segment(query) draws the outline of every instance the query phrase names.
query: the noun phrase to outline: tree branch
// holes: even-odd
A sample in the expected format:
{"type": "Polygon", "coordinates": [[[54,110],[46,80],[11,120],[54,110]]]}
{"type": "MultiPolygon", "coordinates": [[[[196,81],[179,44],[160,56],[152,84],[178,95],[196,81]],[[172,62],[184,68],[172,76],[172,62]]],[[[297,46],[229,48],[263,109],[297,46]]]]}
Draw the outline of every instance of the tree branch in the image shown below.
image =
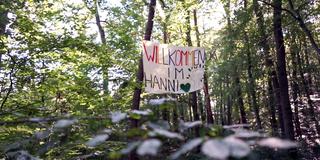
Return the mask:
{"type": "Polygon", "coordinates": [[[143,0],[144,4],[147,6],[150,4],[145,0],[143,0]]]}
{"type": "Polygon", "coordinates": [[[161,7],[162,8],[167,8],[166,4],[165,4],[164,0],[159,0],[161,7]]]}
{"type": "MultiPolygon", "coordinates": [[[[285,8],[282,8],[280,9],[288,13],[295,19],[297,19],[297,18],[294,12],[292,12],[292,11],[285,8]]],[[[257,0],[265,4],[274,8],[276,8],[276,6],[274,6],[274,4],[267,2],[263,0],[257,0]]]]}
{"type": "MultiPolygon", "coordinates": [[[[291,10],[287,9],[281,7],[280,9],[287,12],[288,13],[296,20],[303,31],[309,39],[312,46],[317,53],[318,55],[318,59],[320,59],[320,49],[313,36],[310,29],[308,28],[299,12],[300,11],[295,10],[292,0],[288,0],[290,9],[291,10]]],[[[257,0],[265,4],[274,7],[272,8],[277,8],[276,6],[268,2],[261,0],[257,0]]]]}
{"type": "Polygon", "coordinates": [[[12,78],[14,70],[16,63],[13,57],[9,55],[12,61],[13,65],[10,71],[9,75],[9,79],[10,83],[8,91],[2,102],[0,107],[0,111],[2,111],[5,104],[8,98],[11,93],[13,86],[13,80],[12,78]]]}

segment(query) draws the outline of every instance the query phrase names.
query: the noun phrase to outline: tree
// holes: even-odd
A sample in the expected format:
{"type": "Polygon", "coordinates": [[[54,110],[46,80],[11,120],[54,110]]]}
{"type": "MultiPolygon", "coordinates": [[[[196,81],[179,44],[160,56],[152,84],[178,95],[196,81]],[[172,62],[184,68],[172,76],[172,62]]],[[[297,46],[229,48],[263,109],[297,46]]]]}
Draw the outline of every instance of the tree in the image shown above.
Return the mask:
{"type": "MultiPolygon", "coordinates": [[[[139,110],[140,103],[141,87],[143,79],[143,67],[142,58],[140,58],[139,63],[136,80],[137,80],[137,86],[135,87],[132,101],[132,105],[131,109],[134,110],[139,110]]],[[[149,4],[149,9],[148,18],[145,31],[144,40],[150,40],[151,38],[152,31],[153,25],[153,20],[155,12],[156,0],[151,0],[149,4]]],[[[136,120],[132,120],[132,127],[138,127],[138,121],[136,120]]]]}
{"type": "Polygon", "coordinates": [[[275,40],[277,57],[277,67],[279,82],[280,94],[280,98],[284,128],[284,133],[286,138],[290,139],[294,139],[294,131],[292,119],[292,111],[290,105],[288,89],[288,83],[286,67],[285,47],[283,38],[282,25],[281,21],[282,17],[281,18],[282,8],[282,1],[280,0],[274,0],[274,4],[273,23],[273,28],[275,40]]]}

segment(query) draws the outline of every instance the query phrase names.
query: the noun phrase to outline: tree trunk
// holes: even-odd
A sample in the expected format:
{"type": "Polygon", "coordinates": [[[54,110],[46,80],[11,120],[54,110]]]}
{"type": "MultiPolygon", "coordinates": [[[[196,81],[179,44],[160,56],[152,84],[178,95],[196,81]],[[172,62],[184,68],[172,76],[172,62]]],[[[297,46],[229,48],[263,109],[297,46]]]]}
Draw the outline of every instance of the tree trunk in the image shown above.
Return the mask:
{"type": "Polygon", "coordinates": [[[310,97],[310,92],[309,87],[307,83],[307,80],[305,79],[303,70],[302,65],[301,58],[300,54],[297,54],[297,60],[299,69],[299,73],[302,81],[303,87],[303,89],[305,93],[307,98],[307,102],[309,107],[309,112],[311,119],[315,124],[316,130],[319,135],[320,135],[320,128],[319,121],[317,121],[315,112],[314,105],[312,102],[312,101],[310,97]]]}
{"type": "MultiPolygon", "coordinates": [[[[227,106],[226,113],[227,111],[226,125],[231,125],[232,123],[232,97],[230,93],[229,92],[226,96],[227,100],[226,101],[226,108],[227,106]]],[[[226,88],[228,89],[230,86],[229,76],[227,74],[226,76],[226,88]]]]}
{"type": "Polygon", "coordinates": [[[291,55],[292,61],[291,59],[292,69],[292,77],[291,84],[292,92],[292,96],[294,107],[294,120],[296,132],[297,137],[301,137],[302,136],[299,117],[298,95],[299,89],[297,73],[297,57],[296,59],[298,52],[297,54],[298,49],[296,46],[295,41],[294,43],[295,39],[293,37],[292,40],[291,45],[294,45],[292,46],[291,47],[291,55]]]}
{"type": "MultiPolygon", "coordinates": [[[[256,93],[255,88],[255,80],[253,76],[252,69],[253,68],[252,61],[250,46],[248,45],[250,45],[248,33],[244,29],[244,40],[245,48],[247,55],[247,61],[248,69],[247,67],[249,86],[248,84],[249,90],[249,97],[248,95],[249,102],[254,110],[257,127],[258,129],[262,129],[260,116],[259,113],[259,109],[257,103],[256,93]]],[[[244,0],[244,8],[247,13],[247,0],[244,0]]],[[[247,25],[246,23],[245,25],[247,25]]]]}
{"type": "MultiPolygon", "coordinates": [[[[196,91],[189,94],[191,102],[190,101],[192,108],[194,121],[200,120],[199,119],[198,109],[197,98],[197,92],[196,91]]],[[[191,35],[191,28],[190,23],[191,25],[190,16],[190,12],[189,10],[187,11],[186,22],[187,23],[186,26],[187,26],[186,39],[188,46],[192,46],[191,35]]],[[[200,133],[199,132],[199,127],[195,127],[195,136],[198,137],[200,133]]]]}
{"type": "Polygon", "coordinates": [[[278,127],[276,117],[276,110],[275,105],[274,92],[271,79],[269,77],[268,80],[268,99],[266,100],[270,101],[268,103],[269,109],[269,113],[271,116],[270,121],[272,132],[272,136],[278,136],[278,127]]]}
{"type": "Polygon", "coordinates": [[[268,99],[269,103],[268,104],[269,112],[271,115],[271,119],[270,119],[272,131],[272,135],[277,135],[277,128],[276,111],[275,106],[276,104],[280,104],[279,100],[280,98],[280,94],[275,94],[277,93],[273,91],[278,89],[277,87],[278,79],[275,73],[272,58],[270,54],[270,48],[268,40],[268,35],[267,37],[265,23],[262,11],[262,9],[260,8],[257,0],[253,0],[253,6],[255,14],[257,18],[257,22],[259,35],[261,40],[258,44],[263,50],[264,58],[264,62],[267,70],[268,92],[268,99]]]}
{"type": "MultiPolygon", "coordinates": [[[[143,63],[142,54],[141,57],[139,60],[138,70],[136,76],[136,81],[137,85],[135,86],[134,91],[132,102],[131,110],[139,110],[140,102],[141,97],[140,96],[142,91],[141,87],[143,82],[143,63]]],[[[152,31],[153,27],[153,20],[155,12],[156,2],[156,0],[150,0],[149,6],[148,19],[146,24],[146,28],[144,38],[144,40],[150,40],[151,38],[152,31]]],[[[138,126],[138,120],[134,119],[131,119],[131,128],[137,128],[138,126]]],[[[129,159],[132,160],[137,160],[138,158],[138,156],[134,153],[133,153],[129,155],[129,159]]]]}
{"type": "Polygon", "coordinates": [[[274,0],[274,4],[273,21],[273,28],[276,47],[277,58],[278,64],[277,68],[279,81],[280,91],[280,98],[282,113],[283,120],[284,124],[284,128],[285,138],[294,140],[294,132],[292,118],[292,111],[290,105],[288,90],[288,82],[286,70],[285,47],[283,38],[282,25],[281,18],[282,8],[282,0],[274,0]]]}
{"type": "Polygon", "coordinates": [[[235,82],[236,87],[237,103],[238,107],[239,105],[240,117],[240,123],[245,124],[247,124],[247,119],[245,110],[242,96],[242,92],[240,80],[238,73],[236,73],[235,82]]]}
{"type": "Polygon", "coordinates": [[[291,12],[290,12],[292,17],[297,21],[298,21],[298,23],[301,28],[304,32],[310,41],[313,48],[314,48],[318,55],[318,59],[320,60],[320,49],[314,38],[314,37],[311,32],[311,31],[307,26],[304,21],[300,13],[299,14],[299,10],[295,9],[293,4],[292,0],[288,0],[289,4],[289,5],[291,12]]]}
{"type": "Polygon", "coordinates": [[[227,98],[227,125],[232,125],[232,102],[231,97],[232,99],[231,95],[228,95],[227,98]]]}
{"type": "MultiPolygon", "coordinates": [[[[137,70],[136,81],[137,85],[134,89],[134,93],[133,96],[131,109],[134,110],[139,110],[140,103],[141,87],[143,80],[143,65],[142,56],[139,61],[138,72],[137,70]]],[[[144,38],[144,40],[150,40],[151,38],[152,31],[153,25],[153,20],[155,11],[156,1],[157,0],[151,0],[149,4],[149,8],[148,19],[146,24],[146,28],[144,38]]],[[[133,119],[131,121],[131,125],[133,128],[138,127],[138,121],[133,119]]]]}
{"type": "MultiPolygon", "coordinates": [[[[7,25],[9,21],[7,15],[9,11],[5,9],[1,9],[0,12],[0,37],[2,40],[2,36],[6,37],[5,32],[6,34],[6,25],[7,25]]],[[[0,52],[0,74],[2,71],[2,55],[5,55],[6,54],[5,50],[1,49],[6,47],[5,46],[5,45],[1,40],[0,45],[0,49],[1,47],[0,52]]],[[[0,97],[2,97],[2,92],[0,91],[0,97]]],[[[1,91],[2,88],[0,88],[1,91]]],[[[0,3],[2,6],[1,2],[0,3]]]]}
{"type": "Polygon", "coordinates": [[[252,63],[251,52],[249,46],[249,38],[246,32],[244,30],[244,36],[246,47],[247,58],[248,68],[247,67],[248,76],[249,86],[248,84],[249,90],[249,94],[251,97],[251,102],[249,101],[250,102],[255,114],[255,116],[257,127],[258,129],[262,129],[260,116],[259,113],[259,108],[257,102],[256,95],[256,91],[255,89],[256,85],[255,80],[253,76],[252,70],[253,66],[252,63]]]}
{"type": "Polygon", "coordinates": [[[220,105],[218,113],[220,114],[218,114],[220,119],[221,125],[225,125],[223,114],[224,114],[223,111],[223,107],[224,103],[223,98],[224,100],[223,89],[223,84],[221,81],[220,88],[220,105]]]}
{"type": "Polygon", "coordinates": [[[210,102],[210,98],[208,86],[208,79],[206,74],[204,74],[204,87],[205,101],[205,105],[207,118],[207,122],[208,124],[212,124],[214,123],[212,110],[210,102]]]}
{"type": "Polygon", "coordinates": [[[6,9],[2,9],[0,12],[0,36],[5,35],[6,27],[6,26],[9,22],[8,16],[7,15],[9,11],[6,9]]]}
{"type": "Polygon", "coordinates": [[[178,117],[179,119],[178,114],[177,105],[173,106],[172,109],[173,114],[172,115],[173,129],[175,132],[179,131],[178,125],[179,127],[178,117]]]}
{"type": "Polygon", "coordinates": [[[281,137],[285,137],[285,134],[284,123],[282,109],[281,99],[280,95],[281,95],[279,82],[276,74],[276,71],[272,71],[272,81],[274,89],[274,93],[276,109],[278,109],[278,127],[279,125],[281,130],[280,133],[281,137]]]}
{"type": "Polygon", "coordinates": [[[304,48],[306,67],[306,71],[305,71],[307,74],[307,83],[309,87],[310,94],[313,94],[313,84],[311,75],[312,71],[310,65],[309,55],[308,52],[307,48],[307,44],[304,40],[303,46],[304,48]]]}
{"type": "MultiPolygon", "coordinates": [[[[204,76],[204,92],[205,104],[207,119],[207,123],[209,124],[213,124],[213,117],[211,108],[210,99],[208,84],[208,79],[205,71],[204,76]]],[[[194,22],[196,34],[197,46],[200,47],[200,35],[198,27],[197,18],[197,11],[195,10],[193,10],[194,22]]]]}
{"type": "MultiPolygon", "coordinates": [[[[164,22],[162,23],[163,35],[163,40],[164,44],[167,44],[168,42],[168,28],[167,24],[169,20],[170,16],[170,14],[166,15],[168,14],[166,14],[164,22]]],[[[168,121],[169,119],[169,113],[168,108],[164,107],[166,108],[162,108],[162,110],[163,120],[168,121]]],[[[165,5],[163,4],[161,4],[161,6],[163,10],[165,9],[165,5]]]]}
{"type": "MultiPolygon", "coordinates": [[[[95,4],[95,13],[96,25],[97,25],[100,36],[100,40],[101,40],[103,46],[106,46],[106,39],[105,32],[101,24],[101,22],[99,12],[99,6],[97,1],[95,4]]],[[[103,65],[102,64],[102,69],[103,85],[103,90],[104,94],[108,94],[109,92],[108,87],[109,83],[108,76],[108,68],[103,65]]]]}
{"type": "Polygon", "coordinates": [[[197,96],[198,100],[197,100],[199,104],[199,108],[200,116],[201,121],[204,122],[206,121],[206,115],[204,109],[203,99],[201,93],[202,92],[196,92],[198,93],[197,96]]]}

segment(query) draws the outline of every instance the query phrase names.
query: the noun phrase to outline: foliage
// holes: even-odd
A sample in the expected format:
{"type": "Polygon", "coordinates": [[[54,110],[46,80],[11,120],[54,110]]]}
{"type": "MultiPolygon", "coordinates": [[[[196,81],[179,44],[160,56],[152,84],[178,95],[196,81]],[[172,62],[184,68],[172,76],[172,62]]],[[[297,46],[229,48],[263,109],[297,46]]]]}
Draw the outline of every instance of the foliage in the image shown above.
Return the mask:
{"type": "Polygon", "coordinates": [[[135,80],[140,54],[140,42],[143,37],[149,0],[116,1],[94,0],[72,1],[60,0],[1,0],[0,5],[0,159],[128,159],[137,156],[141,159],[276,159],[280,158],[285,159],[310,159],[319,156],[319,141],[320,127],[319,123],[320,61],[310,37],[319,45],[319,20],[320,6],[317,0],[309,1],[287,0],[282,2],[282,26],[288,79],[290,104],[294,115],[291,121],[295,128],[295,141],[282,139],[284,134],[279,94],[277,68],[278,64],[273,32],[273,1],[222,0],[218,1],[196,0],[157,0],[152,39],[176,45],[187,45],[187,37],[190,36],[193,46],[199,43],[206,49],[206,73],[208,77],[209,95],[199,90],[197,100],[198,108],[192,108],[189,95],[157,95],[142,93],[140,110],[131,110],[131,102],[134,88],[139,85],[135,80]],[[208,122],[207,96],[209,97],[214,120],[214,125],[208,122]],[[139,122],[139,128],[133,128],[129,125],[133,119],[139,122]],[[104,41],[101,32],[105,34],[104,41]]]}

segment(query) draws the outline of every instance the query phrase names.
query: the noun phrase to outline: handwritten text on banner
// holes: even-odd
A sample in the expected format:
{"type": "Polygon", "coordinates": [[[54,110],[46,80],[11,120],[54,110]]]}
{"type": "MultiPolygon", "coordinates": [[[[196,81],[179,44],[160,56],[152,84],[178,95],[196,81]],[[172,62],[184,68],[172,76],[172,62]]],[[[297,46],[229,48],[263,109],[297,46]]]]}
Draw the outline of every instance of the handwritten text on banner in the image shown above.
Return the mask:
{"type": "Polygon", "coordinates": [[[165,44],[160,44],[156,42],[147,41],[143,41],[142,46],[143,53],[143,57],[144,79],[145,91],[149,93],[183,93],[192,92],[203,88],[204,67],[205,63],[205,52],[204,48],[196,47],[188,47],[172,46],[165,44]]]}

